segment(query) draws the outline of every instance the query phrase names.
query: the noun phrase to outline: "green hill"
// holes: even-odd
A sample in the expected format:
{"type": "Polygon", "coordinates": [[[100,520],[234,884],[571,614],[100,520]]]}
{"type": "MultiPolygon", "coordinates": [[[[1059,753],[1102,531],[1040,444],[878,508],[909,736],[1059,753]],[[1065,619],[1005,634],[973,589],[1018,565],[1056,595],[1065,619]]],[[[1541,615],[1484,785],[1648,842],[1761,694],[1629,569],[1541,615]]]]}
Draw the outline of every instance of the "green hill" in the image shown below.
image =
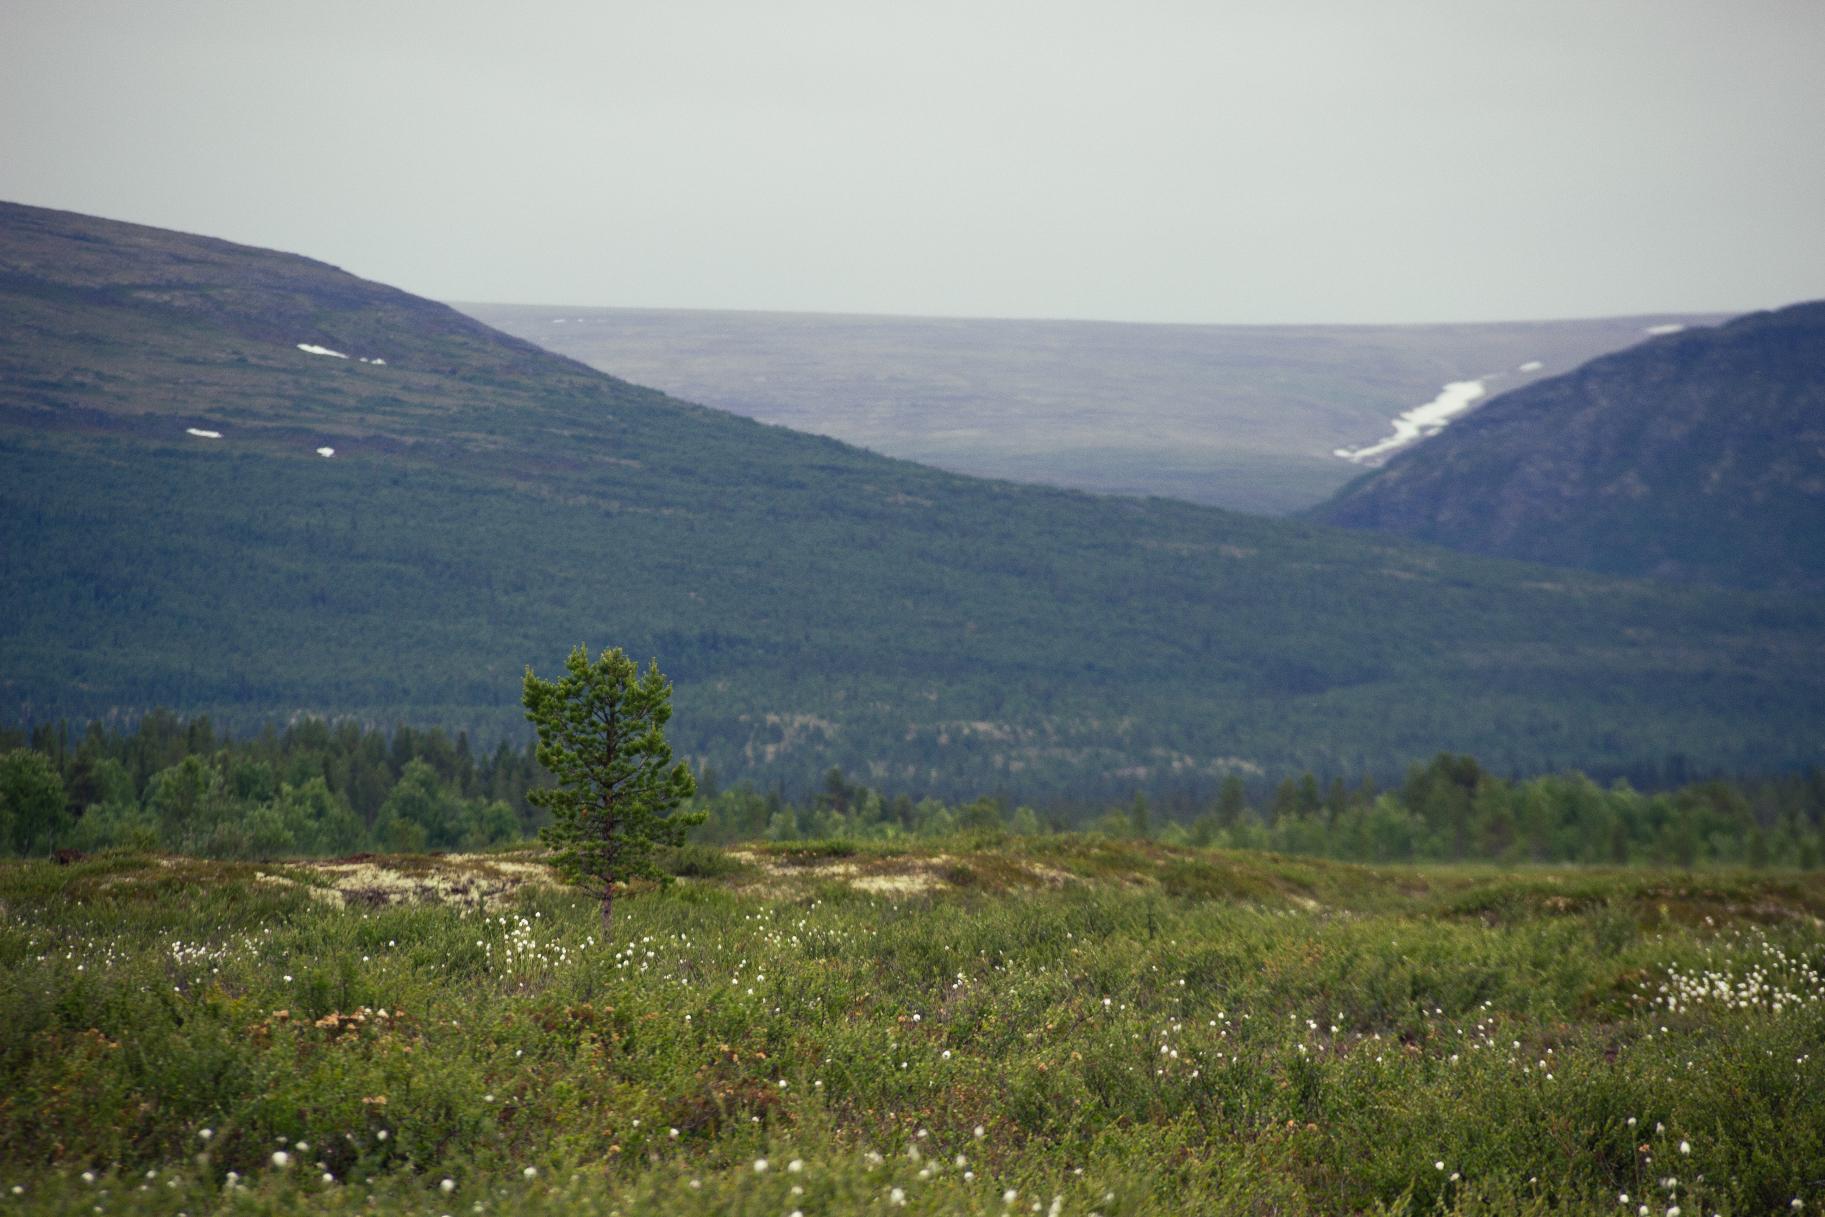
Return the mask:
{"type": "Polygon", "coordinates": [[[1751,587],[1825,588],[1825,301],[1745,316],[1721,327],[1675,333],[1504,395],[1345,490],[1313,514],[1332,523],[1395,533],[1474,552],[1625,574],[1751,587]]]}
{"type": "Polygon", "coordinates": [[[1814,759],[1825,718],[1824,610],[1812,600],[1681,590],[1453,555],[1406,542],[1158,500],[1115,500],[952,475],[669,399],[511,339],[447,309],[305,259],[147,228],[11,205],[0,208],[0,708],[7,718],[132,714],[160,703],[242,724],[305,711],[518,733],[522,666],[552,667],[578,639],[657,655],[678,684],[675,742],[725,775],[800,781],[834,763],[890,788],[1088,795],[1140,785],[1209,785],[1230,767],[1388,770],[1442,748],[1476,752],[1495,770],[1650,763],[1681,752],[1696,766],[1767,767],[1814,759]]]}

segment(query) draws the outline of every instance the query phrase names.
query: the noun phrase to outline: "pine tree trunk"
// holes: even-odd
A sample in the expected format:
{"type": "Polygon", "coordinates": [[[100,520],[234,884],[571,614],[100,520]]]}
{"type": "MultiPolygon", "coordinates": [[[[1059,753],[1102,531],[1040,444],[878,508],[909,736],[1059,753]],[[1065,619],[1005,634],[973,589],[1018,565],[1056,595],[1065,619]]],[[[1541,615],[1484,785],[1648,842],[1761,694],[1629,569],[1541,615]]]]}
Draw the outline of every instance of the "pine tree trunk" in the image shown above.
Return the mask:
{"type": "Polygon", "coordinates": [[[612,882],[604,884],[602,891],[601,906],[601,914],[603,938],[605,944],[612,941],[612,908],[614,896],[614,890],[612,882]]]}

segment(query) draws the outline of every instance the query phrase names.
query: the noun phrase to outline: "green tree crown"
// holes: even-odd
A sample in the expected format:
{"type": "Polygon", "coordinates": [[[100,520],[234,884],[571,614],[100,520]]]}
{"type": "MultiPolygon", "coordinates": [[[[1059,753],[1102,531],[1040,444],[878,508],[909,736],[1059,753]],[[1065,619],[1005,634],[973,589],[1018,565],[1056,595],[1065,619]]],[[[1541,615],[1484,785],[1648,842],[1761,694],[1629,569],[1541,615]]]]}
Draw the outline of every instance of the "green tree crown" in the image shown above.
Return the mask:
{"type": "Polygon", "coordinates": [[[593,662],[581,643],[567,656],[565,675],[548,682],[526,669],[522,703],[538,734],[537,759],[556,779],[557,785],[528,792],[527,798],[552,816],[540,837],[554,851],[553,864],[567,881],[590,890],[600,898],[605,932],[610,928],[615,885],[637,877],[668,880],[652,858],[657,847],[681,844],[690,828],[703,822],[705,814],[677,810],[695,793],[695,782],[686,763],[674,763],[663,731],[671,715],[670,686],[653,660],[645,672],[619,648],[605,649],[593,662]]]}

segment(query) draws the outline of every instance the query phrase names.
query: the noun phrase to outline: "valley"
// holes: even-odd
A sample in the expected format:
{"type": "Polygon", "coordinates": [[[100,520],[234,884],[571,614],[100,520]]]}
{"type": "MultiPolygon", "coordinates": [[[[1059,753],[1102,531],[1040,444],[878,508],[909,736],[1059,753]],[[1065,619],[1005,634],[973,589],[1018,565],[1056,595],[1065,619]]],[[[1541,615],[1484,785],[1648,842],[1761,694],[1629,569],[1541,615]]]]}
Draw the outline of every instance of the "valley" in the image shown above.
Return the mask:
{"type": "Polygon", "coordinates": [[[1442,386],[1476,379],[1488,395],[1503,392],[1645,340],[1656,325],[1712,325],[1723,316],[1643,317],[1532,323],[1389,326],[1165,325],[470,304],[457,306],[486,324],[596,368],[706,405],[958,472],[1121,495],[1156,495],[1250,512],[1284,514],[1314,505],[1363,471],[1336,450],[1379,454],[1394,421],[1439,396],[1442,386]]]}

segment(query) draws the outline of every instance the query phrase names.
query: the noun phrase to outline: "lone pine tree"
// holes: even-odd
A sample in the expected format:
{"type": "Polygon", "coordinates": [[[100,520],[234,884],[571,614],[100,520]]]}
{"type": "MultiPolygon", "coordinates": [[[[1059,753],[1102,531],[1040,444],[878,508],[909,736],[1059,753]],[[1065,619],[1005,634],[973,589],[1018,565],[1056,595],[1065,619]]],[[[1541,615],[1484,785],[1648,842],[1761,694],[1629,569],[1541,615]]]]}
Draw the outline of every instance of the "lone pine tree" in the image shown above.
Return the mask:
{"type": "Polygon", "coordinates": [[[674,763],[663,730],[670,717],[670,685],[653,660],[645,673],[620,648],[606,649],[592,663],[587,646],[577,645],[566,658],[566,674],[552,682],[538,678],[529,666],[524,677],[523,705],[538,734],[537,759],[557,780],[557,785],[528,792],[528,800],[549,812],[553,821],[541,831],[541,840],[554,850],[553,865],[566,880],[599,896],[605,939],[612,929],[612,908],[616,885],[638,876],[669,880],[652,859],[656,847],[681,844],[690,828],[704,821],[705,814],[677,811],[695,792],[695,782],[686,764],[674,763]]]}

